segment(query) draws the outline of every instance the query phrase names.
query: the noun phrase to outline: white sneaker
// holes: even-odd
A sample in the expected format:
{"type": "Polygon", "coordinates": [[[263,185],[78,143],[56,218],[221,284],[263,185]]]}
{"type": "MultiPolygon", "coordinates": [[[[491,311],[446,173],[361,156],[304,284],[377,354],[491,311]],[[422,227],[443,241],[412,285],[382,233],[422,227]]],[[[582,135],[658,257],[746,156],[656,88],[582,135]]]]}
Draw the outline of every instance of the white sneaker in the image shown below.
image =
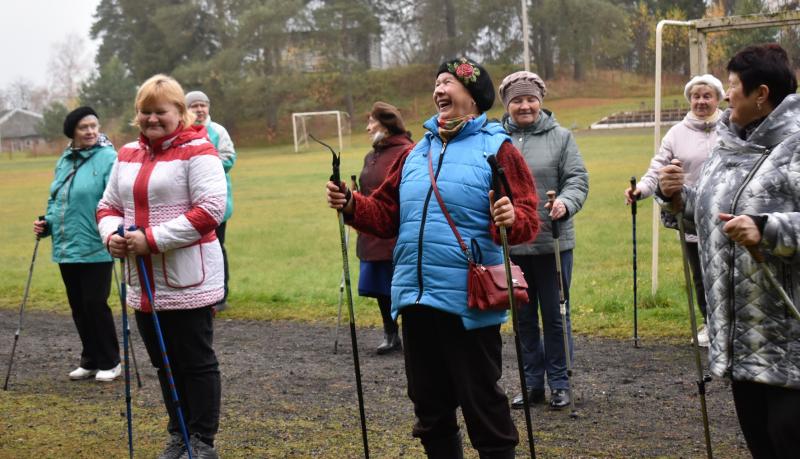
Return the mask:
{"type": "Polygon", "coordinates": [[[697,332],[698,345],[701,347],[709,347],[710,342],[706,325],[702,325],[704,326],[697,332]]]}
{"type": "Polygon", "coordinates": [[[96,369],[92,370],[86,369],[79,367],[68,374],[71,380],[80,380],[87,379],[93,376],[99,372],[96,369]]]}
{"type": "Polygon", "coordinates": [[[97,382],[98,381],[109,382],[114,380],[121,375],[122,369],[121,364],[116,365],[118,366],[108,370],[103,370],[97,371],[95,378],[97,382]]]}

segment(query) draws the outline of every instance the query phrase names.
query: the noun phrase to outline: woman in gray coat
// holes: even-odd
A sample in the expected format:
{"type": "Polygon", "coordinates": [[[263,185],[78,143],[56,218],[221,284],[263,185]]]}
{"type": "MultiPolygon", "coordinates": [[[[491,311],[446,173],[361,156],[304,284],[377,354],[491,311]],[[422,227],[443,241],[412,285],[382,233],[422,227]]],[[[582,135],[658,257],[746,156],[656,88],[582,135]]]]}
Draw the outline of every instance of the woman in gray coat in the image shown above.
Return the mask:
{"type": "Polygon", "coordinates": [[[682,213],[688,225],[696,226],[700,242],[700,254],[708,302],[709,366],[713,375],[730,377],[737,416],[749,449],[754,458],[795,458],[800,448],[800,322],[790,310],[797,307],[800,288],[800,109],[800,97],[796,94],[797,82],[785,51],[777,43],[746,47],[728,62],[729,88],[726,95],[729,105],[718,126],[718,142],[704,166],[700,179],[693,187],[684,184],[684,171],[677,165],[666,166],[659,172],[659,190],[655,193],[667,210],[682,213]],[[793,305],[783,301],[778,290],[766,276],[770,270],[793,305]],[[764,263],[759,263],[755,257],[764,257],[764,263]]]}
{"type": "MultiPolygon", "coordinates": [[[[588,174],[571,132],[560,126],[551,112],[540,107],[547,90],[545,84],[537,74],[521,71],[507,76],[500,85],[499,92],[507,112],[504,118],[504,126],[511,136],[514,144],[522,153],[535,180],[541,206],[538,210],[542,228],[535,242],[511,247],[512,260],[523,269],[528,286],[530,303],[521,306],[519,317],[519,330],[529,403],[545,403],[544,381],[546,376],[551,392],[550,407],[559,410],[571,403],[562,328],[566,326],[572,357],[572,342],[569,309],[569,290],[573,261],[572,249],[575,245],[575,233],[572,217],[582,208],[588,193],[588,174]],[[559,243],[562,277],[567,303],[566,324],[563,324],[559,310],[559,295],[554,253],[554,246],[550,228],[550,219],[559,221],[561,233],[559,243]],[[552,207],[547,202],[547,190],[556,190],[556,198],[552,207]],[[543,339],[540,335],[538,312],[541,311],[543,339]]],[[[512,408],[523,408],[523,397],[521,393],[512,400],[512,408]]]]}

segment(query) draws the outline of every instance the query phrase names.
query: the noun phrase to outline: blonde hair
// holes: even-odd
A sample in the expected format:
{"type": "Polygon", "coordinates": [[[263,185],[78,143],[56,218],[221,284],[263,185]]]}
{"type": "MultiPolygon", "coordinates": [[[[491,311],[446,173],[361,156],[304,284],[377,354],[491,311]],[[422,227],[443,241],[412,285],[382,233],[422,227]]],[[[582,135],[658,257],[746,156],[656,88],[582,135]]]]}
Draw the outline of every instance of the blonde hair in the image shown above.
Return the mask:
{"type": "Polygon", "coordinates": [[[135,102],[135,108],[136,114],[132,120],[131,125],[141,129],[138,119],[138,115],[142,107],[148,105],[153,105],[165,102],[171,103],[178,109],[184,129],[194,123],[195,117],[194,113],[187,108],[185,101],[184,91],[179,83],[172,77],[162,74],[158,74],[151,77],[142,84],[138,90],[135,102]]]}

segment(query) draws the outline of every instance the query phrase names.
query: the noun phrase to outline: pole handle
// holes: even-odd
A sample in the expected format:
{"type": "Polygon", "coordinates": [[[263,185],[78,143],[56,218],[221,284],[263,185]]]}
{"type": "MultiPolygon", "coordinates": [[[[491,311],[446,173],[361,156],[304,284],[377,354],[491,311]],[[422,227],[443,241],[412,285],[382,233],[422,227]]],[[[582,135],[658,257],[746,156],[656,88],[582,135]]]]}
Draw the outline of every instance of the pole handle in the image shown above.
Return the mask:
{"type": "Polygon", "coordinates": [[[495,200],[496,200],[503,196],[507,196],[513,205],[513,198],[510,185],[506,176],[503,168],[498,165],[496,155],[490,155],[487,159],[492,170],[492,176],[493,188],[495,192],[495,200]]]}
{"type": "MultiPolygon", "coordinates": [[[[551,219],[551,230],[553,239],[558,239],[560,236],[558,221],[554,219],[551,219]]],[[[554,204],[556,193],[554,190],[548,190],[546,194],[549,202],[551,210],[554,204]]]]}
{"type": "Polygon", "coordinates": [[[765,262],[765,258],[763,254],[755,245],[750,245],[752,246],[746,246],[746,248],[755,261],[760,264],[765,262]]]}
{"type": "MultiPolygon", "coordinates": [[[[44,221],[45,223],[45,228],[47,225],[46,220],[44,215],[40,215],[37,217],[37,221],[44,221]]],[[[40,240],[42,236],[38,234],[36,236],[36,241],[40,240]]],[[[46,232],[46,229],[45,230],[46,232]]]]}
{"type": "Polygon", "coordinates": [[[636,215],[637,211],[637,202],[638,198],[635,193],[636,191],[636,177],[631,175],[630,182],[630,189],[632,200],[631,207],[631,211],[632,215],[636,215]]]}

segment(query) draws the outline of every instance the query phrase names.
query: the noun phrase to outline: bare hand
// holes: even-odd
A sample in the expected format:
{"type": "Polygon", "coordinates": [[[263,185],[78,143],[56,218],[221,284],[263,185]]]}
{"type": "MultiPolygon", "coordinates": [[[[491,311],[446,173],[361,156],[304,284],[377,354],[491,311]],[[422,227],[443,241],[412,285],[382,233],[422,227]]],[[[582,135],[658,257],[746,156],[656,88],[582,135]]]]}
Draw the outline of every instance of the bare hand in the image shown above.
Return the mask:
{"type": "Polygon", "coordinates": [[[567,212],[566,206],[562,200],[556,198],[552,203],[548,201],[544,206],[545,208],[550,210],[549,216],[553,220],[558,220],[565,216],[567,212]]]}
{"type": "Polygon", "coordinates": [[[128,252],[141,256],[150,254],[151,252],[144,232],[136,230],[138,231],[127,231],[125,234],[125,241],[128,252]]]}
{"type": "Polygon", "coordinates": [[[329,207],[340,210],[345,214],[350,215],[354,212],[354,206],[352,197],[348,202],[346,192],[347,188],[345,182],[341,182],[341,188],[332,181],[329,181],[326,185],[326,196],[329,207]]]}
{"type": "Polygon", "coordinates": [[[745,215],[736,216],[720,212],[719,217],[721,221],[726,222],[722,229],[729,238],[739,244],[746,247],[757,245],[761,240],[761,234],[755,222],[749,217],[745,215]]]}
{"type": "Polygon", "coordinates": [[[673,159],[671,164],[660,169],[658,173],[659,179],[659,186],[663,195],[670,199],[675,193],[680,193],[684,183],[685,177],[681,162],[678,160],[673,159]]]}
{"type": "Polygon", "coordinates": [[[36,220],[33,224],[33,232],[38,236],[40,236],[44,234],[46,230],[47,226],[47,222],[44,220],[36,220]]]}
{"type": "Polygon", "coordinates": [[[108,244],[109,251],[114,258],[123,258],[127,256],[127,243],[125,238],[117,234],[113,234],[110,238],[108,244]]]}
{"type": "Polygon", "coordinates": [[[625,189],[624,193],[626,200],[626,204],[629,205],[636,201],[640,199],[642,191],[638,187],[633,190],[632,191],[630,187],[625,189]]]}
{"type": "Polygon", "coordinates": [[[494,202],[494,190],[489,190],[489,197],[491,208],[492,217],[496,226],[512,227],[515,220],[515,214],[514,207],[510,200],[505,196],[494,202]]]}

